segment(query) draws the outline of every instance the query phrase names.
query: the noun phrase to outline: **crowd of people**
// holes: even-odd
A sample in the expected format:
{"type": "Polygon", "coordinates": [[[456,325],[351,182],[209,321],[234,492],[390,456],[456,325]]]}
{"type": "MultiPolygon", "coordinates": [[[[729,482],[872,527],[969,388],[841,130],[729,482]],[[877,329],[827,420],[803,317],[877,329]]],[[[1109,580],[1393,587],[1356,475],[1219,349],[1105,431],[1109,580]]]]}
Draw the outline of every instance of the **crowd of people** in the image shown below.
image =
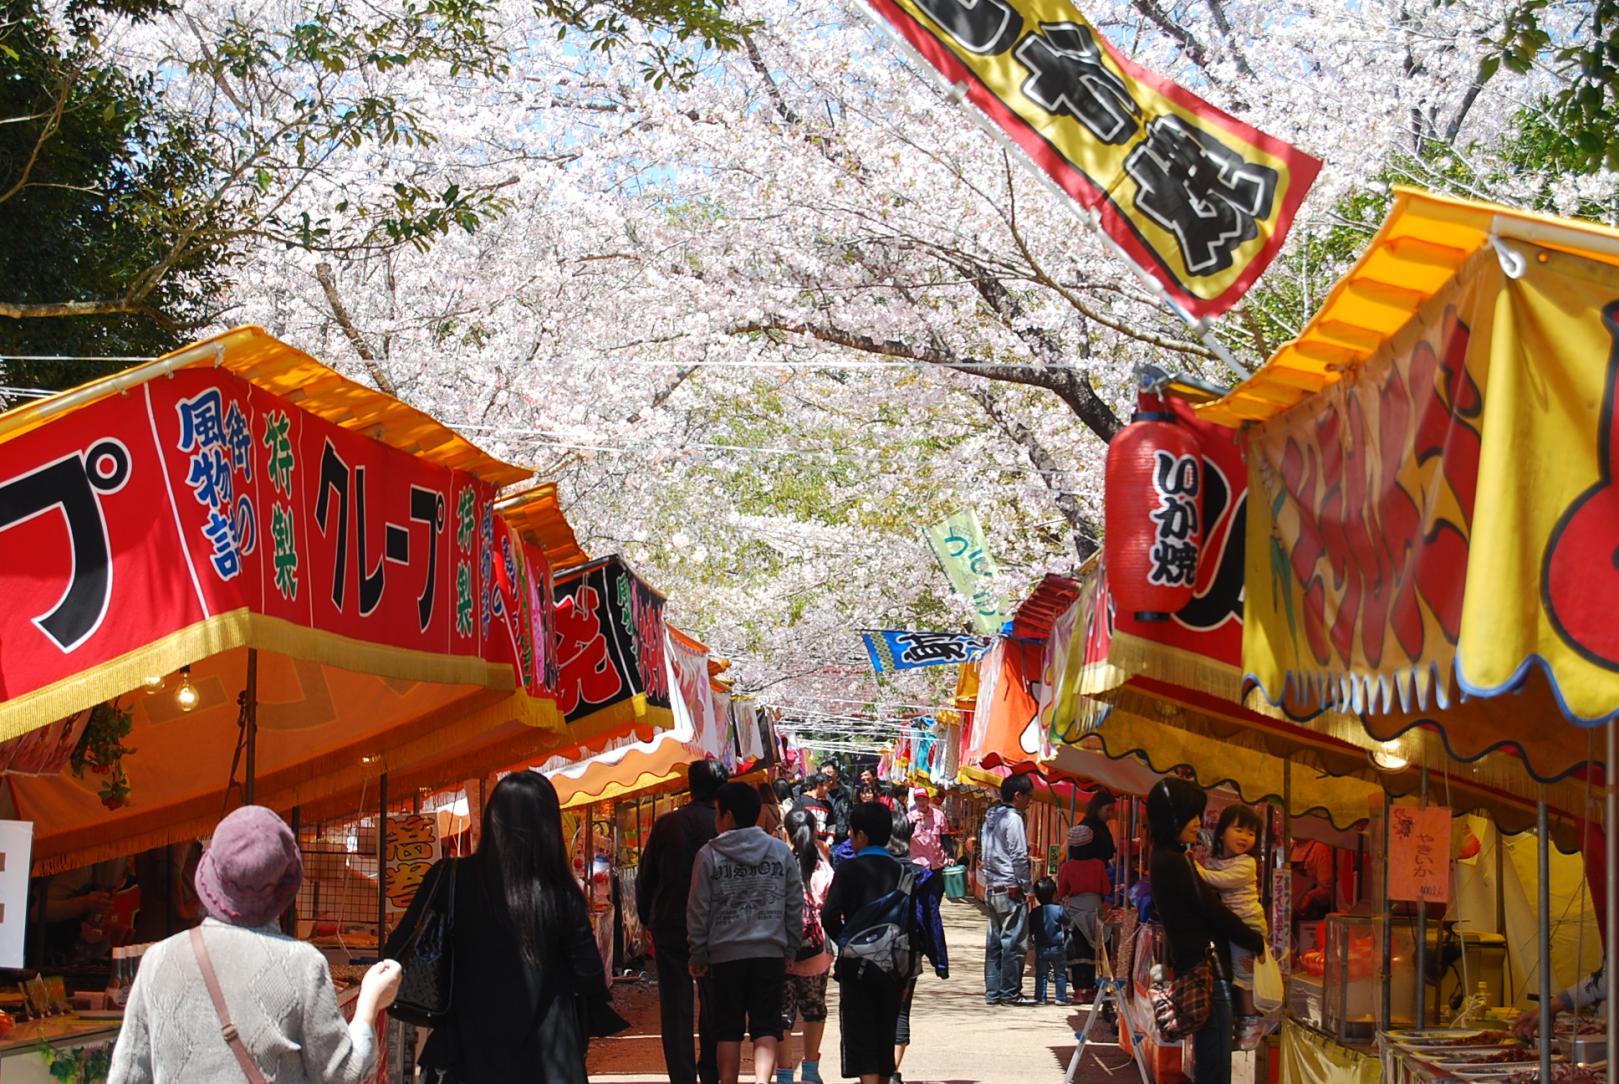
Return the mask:
{"type": "Polygon", "coordinates": [[[951,837],[948,821],[925,788],[892,788],[867,769],[852,790],[831,763],[806,778],[752,786],[726,780],[723,767],[699,760],[688,767],[689,803],[659,818],[647,838],[637,879],[636,904],[642,927],[649,932],[659,981],[661,1040],[670,1084],[735,1084],[741,1074],[741,1041],[752,1038],[755,1080],[819,1084],[829,981],[839,983],[841,1075],[870,1084],[904,1080],[900,1069],[909,1040],[910,1011],[924,957],[941,978],[948,977],[948,958],[940,909],[951,837]]]}
{"type": "MultiPolygon", "coordinates": [[[[237,1067],[251,1080],[363,1080],[378,1057],[372,1019],[399,991],[403,931],[420,930],[425,909],[450,903],[449,1013],[435,1023],[420,1060],[429,1082],[536,1079],[563,1084],[584,1084],[587,1040],[620,1027],[568,853],[556,791],[538,772],[504,777],[486,802],[478,851],[434,866],[377,966],[364,977],[352,1022],[340,1015],[321,953],[276,928],[303,876],[298,845],[284,822],[270,810],[245,806],[222,821],[196,868],[194,887],[208,920],[153,947],[135,980],[109,1078],[116,1082],[224,1077],[237,1067]]],[[[958,851],[958,833],[927,789],[886,786],[868,770],[851,789],[833,764],[804,779],[756,786],[728,779],[721,764],[703,759],[688,767],[689,802],[657,819],[645,843],[634,901],[656,962],[663,1054],[671,1084],[738,1084],[744,1038],[752,1038],[753,1075],[760,1084],[820,1083],[830,981],[839,984],[840,1076],[871,1084],[902,1084],[912,1007],[925,960],[939,978],[950,977],[942,911],[944,869],[958,851]]],[[[1094,993],[1115,844],[1116,799],[1099,789],[1074,827],[1056,879],[1034,876],[1024,816],[1034,793],[1030,775],[1006,778],[973,843],[986,911],[985,1003],[1000,1006],[1088,1000],[1094,993]],[[1032,998],[1022,992],[1030,945],[1036,965],[1032,998]]],[[[1229,1080],[1232,1050],[1254,1031],[1253,974],[1268,941],[1252,853],[1263,827],[1255,812],[1237,804],[1223,811],[1205,861],[1193,858],[1208,795],[1192,782],[1170,776],[1147,794],[1152,904],[1165,930],[1167,963],[1178,974],[1211,969],[1211,1006],[1192,1036],[1200,1084],[1229,1080]]]]}

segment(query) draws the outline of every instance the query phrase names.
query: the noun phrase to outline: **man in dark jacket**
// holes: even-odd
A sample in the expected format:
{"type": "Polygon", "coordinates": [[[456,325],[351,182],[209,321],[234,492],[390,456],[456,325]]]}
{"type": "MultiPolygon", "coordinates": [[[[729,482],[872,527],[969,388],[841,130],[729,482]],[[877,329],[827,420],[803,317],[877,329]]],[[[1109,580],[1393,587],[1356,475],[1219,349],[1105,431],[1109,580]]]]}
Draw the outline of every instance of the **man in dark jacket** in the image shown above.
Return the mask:
{"type": "MultiPolygon", "coordinates": [[[[847,959],[839,959],[833,974],[839,985],[842,1073],[845,1078],[858,1078],[862,1084],[878,1084],[891,1078],[895,1071],[895,1046],[902,994],[910,976],[894,976],[852,968],[847,959]]],[[[822,912],[822,922],[827,938],[840,944],[846,926],[866,905],[896,890],[904,867],[886,850],[892,830],[892,814],[878,802],[858,804],[851,813],[851,837],[857,853],[837,867],[822,912]]]]}
{"type": "Polygon", "coordinates": [[[689,971],[690,959],[686,915],[693,870],[699,850],[717,835],[713,797],[728,778],[726,769],[715,760],[693,761],[688,767],[689,804],[658,818],[649,834],[638,871],[636,887],[637,912],[643,929],[650,933],[655,955],[661,1015],[661,1035],[667,1073],[672,1084],[716,1084],[719,1078],[714,1034],[709,1009],[712,997],[701,997],[697,1030],[700,1054],[693,1058],[694,986],[689,971]]]}
{"type": "Polygon", "coordinates": [[[850,816],[855,803],[853,795],[847,785],[842,782],[840,772],[837,766],[830,763],[822,767],[822,775],[826,779],[828,787],[826,799],[832,810],[833,816],[833,834],[836,841],[841,842],[850,835],[850,816]]]}

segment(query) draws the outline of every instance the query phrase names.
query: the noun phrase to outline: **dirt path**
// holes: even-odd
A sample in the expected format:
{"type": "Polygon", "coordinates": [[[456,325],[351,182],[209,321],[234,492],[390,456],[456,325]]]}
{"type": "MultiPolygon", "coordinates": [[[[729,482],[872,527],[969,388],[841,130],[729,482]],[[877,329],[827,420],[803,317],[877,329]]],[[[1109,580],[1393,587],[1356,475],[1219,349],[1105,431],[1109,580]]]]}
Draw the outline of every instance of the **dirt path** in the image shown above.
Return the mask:
{"type": "MultiPolygon", "coordinates": [[[[929,968],[919,982],[912,1015],[913,1040],[901,1070],[907,1084],[1060,1084],[1074,1045],[1073,1031],[1084,1020],[1077,1007],[988,1007],[983,1002],[984,917],[973,902],[946,902],[944,915],[951,958],[951,979],[941,981],[929,968]]],[[[597,1084],[664,1084],[668,1078],[664,1075],[657,1023],[657,999],[655,986],[635,984],[616,987],[615,1004],[633,1027],[622,1035],[592,1043],[589,1076],[597,1084]]],[[[1135,1071],[1109,1035],[1101,1043],[1093,1038],[1076,1084],[1137,1081],[1135,1071]]],[[[830,988],[831,1017],[823,1046],[822,1075],[828,1082],[839,1079],[836,983],[830,988]]],[[[1033,995],[1033,970],[1025,974],[1024,992],[1033,995]]],[[[744,1050],[744,1065],[751,1064],[749,1051],[744,1050]]]]}

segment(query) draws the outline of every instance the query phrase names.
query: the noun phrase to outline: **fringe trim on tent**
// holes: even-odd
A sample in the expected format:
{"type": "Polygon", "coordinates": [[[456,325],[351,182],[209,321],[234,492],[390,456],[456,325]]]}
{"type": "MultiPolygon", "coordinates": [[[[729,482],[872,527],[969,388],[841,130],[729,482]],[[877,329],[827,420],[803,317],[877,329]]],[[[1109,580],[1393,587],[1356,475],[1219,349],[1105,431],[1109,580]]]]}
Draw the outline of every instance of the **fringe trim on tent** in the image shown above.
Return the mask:
{"type": "Polygon", "coordinates": [[[1240,701],[1244,675],[1240,667],[1225,663],[1201,653],[1116,631],[1113,636],[1108,657],[1108,663],[1132,676],[1148,677],[1234,701],[1240,701]]]}
{"type": "Polygon", "coordinates": [[[1280,697],[1275,697],[1259,682],[1260,691],[1274,706],[1293,702],[1350,714],[1378,714],[1449,709],[1454,703],[1454,662],[1434,661],[1388,672],[1299,671],[1291,669],[1285,673],[1280,697]]]}
{"type": "Polygon", "coordinates": [[[510,664],[490,662],[479,657],[432,653],[382,645],[309,628],[243,608],[207,619],[90,669],[0,703],[0,741],[5,741],[138,688],[146,675],[169,673],[226,651],[252,647],[297,659],[400,680],[472,686],[506,692],[515,688],[515,674],[510,664]]]}

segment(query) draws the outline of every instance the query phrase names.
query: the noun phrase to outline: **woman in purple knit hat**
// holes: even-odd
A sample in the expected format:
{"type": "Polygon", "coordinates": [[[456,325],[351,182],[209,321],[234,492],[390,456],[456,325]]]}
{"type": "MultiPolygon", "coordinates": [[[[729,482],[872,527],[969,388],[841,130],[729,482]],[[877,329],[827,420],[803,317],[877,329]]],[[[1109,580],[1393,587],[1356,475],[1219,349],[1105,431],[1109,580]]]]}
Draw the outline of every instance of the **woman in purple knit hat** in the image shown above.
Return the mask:
{"type": "Polygon", "coordinates": [[[198,929],[170,937],[147,950],[132,988],[111,1065],[109,1084],[247,1080],[252,1084],[358,1083],[370,1077],[378,1060],[373,1018],[394,1000],[401,970],[395,961],[379,962],[364,976],[352,1023],[341,1016],[325,957],[313,946],[281,934],[275,923],[295,898],[302,876],[301,854],[291,831],[277,814],[261,806],[244,806],[221,820],[195,874],[195,888],[208,916],[198,929]]]}

